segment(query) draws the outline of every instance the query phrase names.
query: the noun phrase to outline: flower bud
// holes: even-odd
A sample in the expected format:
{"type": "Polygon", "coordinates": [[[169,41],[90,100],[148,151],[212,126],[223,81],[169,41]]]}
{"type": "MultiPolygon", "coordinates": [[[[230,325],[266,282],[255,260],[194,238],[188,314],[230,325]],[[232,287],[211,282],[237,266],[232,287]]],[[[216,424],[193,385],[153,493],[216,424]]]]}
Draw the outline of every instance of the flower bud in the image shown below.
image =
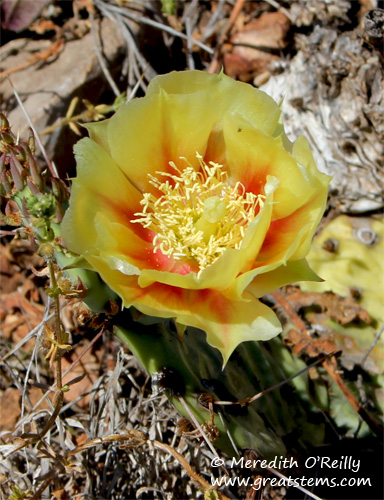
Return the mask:
{"type": "Polygon", "coordinates": [[[8,132],[4,131],[0,132],[0,140],[1,142],[5,142],[6,144],[10,145],[14,144],[14,139],[13,135],[8,132]]]}
{"type": "Polygon", "coordinates": [[[40,245],[38,253],[46,260],[49,260],[53,258],[54,254],[54,247],[49,243],[44,243],[40,245]]]}
{"type": "Polygon", "coordinates": [[[0,113],[0,131],[4,129],[6,129],[10,128],[9,125],[9,123],[7,119],[3,113],[0,113]]]}

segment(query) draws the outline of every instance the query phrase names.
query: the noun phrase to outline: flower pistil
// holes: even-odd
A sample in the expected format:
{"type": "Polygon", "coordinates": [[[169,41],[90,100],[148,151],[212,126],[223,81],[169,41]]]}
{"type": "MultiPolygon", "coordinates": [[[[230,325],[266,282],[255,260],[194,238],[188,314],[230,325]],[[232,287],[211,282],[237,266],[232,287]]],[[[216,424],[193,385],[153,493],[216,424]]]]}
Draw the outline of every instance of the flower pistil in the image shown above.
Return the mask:
{"type": "Polygon", "coordinates": [[[155,172],[166,180],[162,180],[149,174],[150,183],[162,194],[158,197],[151,193],[144,193],[141,203],[143,210],[134,214],[137,218],[130,221],[141,224],[155,233],[152,243],[154,253],[160,250],[163,254],[178,260],[195,261],[201,271],[214,262],[229,248],[240,248],[246,229],[264,205],[265,195],[246,192],[244,185],[240,181],[231,186],[227,173],[222,165],[212,162],[206,163],[198,152],[196,155],[200,164],[200,171],[196,171],[186,158],[180,158],[189,165],[181,171],[173,162],[168,162],[176,173],[155,172]]]}

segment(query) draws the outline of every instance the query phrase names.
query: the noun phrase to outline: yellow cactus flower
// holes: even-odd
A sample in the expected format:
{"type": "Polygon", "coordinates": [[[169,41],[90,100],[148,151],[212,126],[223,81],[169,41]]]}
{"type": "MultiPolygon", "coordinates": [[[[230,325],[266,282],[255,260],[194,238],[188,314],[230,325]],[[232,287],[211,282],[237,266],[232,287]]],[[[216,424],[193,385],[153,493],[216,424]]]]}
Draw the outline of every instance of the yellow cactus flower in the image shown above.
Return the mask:
{"type": "Polygon", "coordinates": [[[150,83],[146,96],[122,105],[112,118],[87,126],[91,137],[81,140],[75,147],[78,171],[72,187],[70,205],[62,224],[62,235],[69,249],[83,256],[121,298],[125,307],[133,306],[143,313],[163,318],[175,318],[177,322],[205,330],[208,343],[220,350],[225,362],[239,343],[249,340],[269,340],[281,331],[280,323],[272,310],[257,299],[284,284],[301,280],[318,279],[307,264],[305,258],[310,248],[312,237],[326,205],[329,177],[317,170],[307,142],[302,136],[293,144],[285,136],[280,120],[280,107],[266,94],[248,85],[234,81],[223,74],[214,75],[198,71],[187,71],[158,76],[150,83]]]}

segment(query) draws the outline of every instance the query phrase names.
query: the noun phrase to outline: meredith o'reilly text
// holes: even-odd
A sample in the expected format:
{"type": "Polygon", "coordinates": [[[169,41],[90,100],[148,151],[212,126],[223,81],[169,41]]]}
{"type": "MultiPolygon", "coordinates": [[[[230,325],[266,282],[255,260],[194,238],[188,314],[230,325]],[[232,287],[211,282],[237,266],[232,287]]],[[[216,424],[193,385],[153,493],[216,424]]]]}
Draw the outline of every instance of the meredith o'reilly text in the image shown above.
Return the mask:
{"type": "MultiPolygon", "coordinates": [[[[360,470],[360,460],[356,460],[351,456],[342,456],[338,459],[334,459],[324,456],[311,456],[306,459],[304,464],[306,468],[310,469],[318,467],[322,469],[330,469],[351,470],[356,473],[360,470]]],[[[236,467],[256,469],[261,468],[286,469],[294,467],[298,468],[299,466],[298,462],[292,458],[285,458],[282,456],[276,457],[270,461],[263,459],[245,460],[244,457],[237,459],[233,457],[231,464],[232,468],[236,467]]]]}

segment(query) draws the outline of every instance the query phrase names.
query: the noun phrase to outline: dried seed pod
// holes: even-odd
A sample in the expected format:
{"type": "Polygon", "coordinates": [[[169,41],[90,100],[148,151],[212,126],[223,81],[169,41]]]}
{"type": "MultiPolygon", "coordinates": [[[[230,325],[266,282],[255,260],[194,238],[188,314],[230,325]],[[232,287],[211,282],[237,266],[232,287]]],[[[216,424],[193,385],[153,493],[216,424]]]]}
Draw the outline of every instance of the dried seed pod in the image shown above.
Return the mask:
{"type": "Polygon", "coordinates": [[[74,288],[71,281],[69,279],[62,276],[57,280],[57,284],[61,291],[61,293],[65,295],[70,293],[73,292],[74,288]]]}

